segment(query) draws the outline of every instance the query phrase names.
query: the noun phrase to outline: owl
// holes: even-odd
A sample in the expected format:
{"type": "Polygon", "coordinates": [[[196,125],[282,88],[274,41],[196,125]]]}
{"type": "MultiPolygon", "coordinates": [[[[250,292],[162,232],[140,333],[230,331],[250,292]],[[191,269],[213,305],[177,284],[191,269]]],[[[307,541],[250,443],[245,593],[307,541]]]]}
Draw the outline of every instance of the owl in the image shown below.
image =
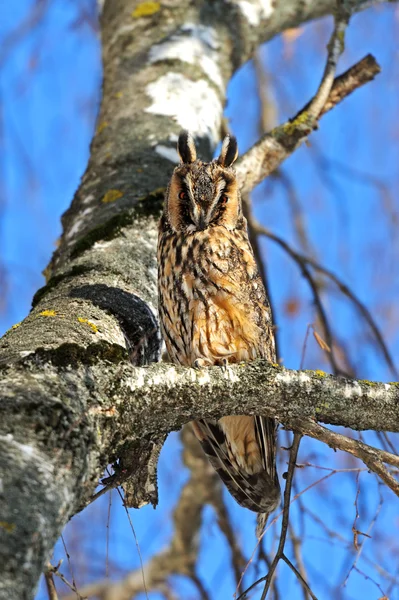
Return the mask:
{"type": "MultiPolygon", "coordinates": [[[[270,307],[248,237],[246,220],[243,216],[241,198],[233,164],[239,154],[236,139],[229,135],[224,139],[219,158],[207,163],[198,159],[193,138],[188,132],[181,132],[178,141],[178,152],[181,162],[174,170],[166,192],[164,210],[159,225],[158,250],[158,282],[161,329],[170,359],[175,363],[196,368],[245,362],[261,358],[275,363],[275,347],[270,307]]],[[[268,515],[280,502],[280,489],[276,469],[276,421],[260,416],[224,416],[217,421],[197,420],[192,423],[194,431],[211,463],[234,498],[240,505],[258,513],[258,532],[262,530],[268,515]]]]}

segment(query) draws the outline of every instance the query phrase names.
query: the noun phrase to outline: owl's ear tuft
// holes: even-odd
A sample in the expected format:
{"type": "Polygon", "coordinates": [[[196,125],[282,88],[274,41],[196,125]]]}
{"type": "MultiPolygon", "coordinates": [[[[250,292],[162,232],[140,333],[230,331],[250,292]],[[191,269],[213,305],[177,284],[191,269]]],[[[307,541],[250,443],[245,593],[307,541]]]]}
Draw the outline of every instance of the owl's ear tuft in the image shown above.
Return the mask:
{"type": "Polygon", "coordinates": [[[238,145],[235,136],[228,134],[223,141],[221,152],[218,159],[219,164],[224,167],[229,167],[234,163],[238,156],[238,145]]]}
{"type": "Polygon", "coordinates": [[[194,140],[191,134],[187,131],[182,131],[179,136],[177,148],[179,156],[182,162],[188,164],[194,162],[196,159],[196,150],[194,140]]]}

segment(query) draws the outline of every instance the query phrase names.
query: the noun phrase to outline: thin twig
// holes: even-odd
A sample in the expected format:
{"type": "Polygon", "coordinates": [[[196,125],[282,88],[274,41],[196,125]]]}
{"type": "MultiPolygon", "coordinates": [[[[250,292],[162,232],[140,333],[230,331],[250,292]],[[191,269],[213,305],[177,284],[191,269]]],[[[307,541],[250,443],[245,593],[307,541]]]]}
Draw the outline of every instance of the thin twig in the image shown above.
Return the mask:
{"type": "MultiPolygon", "coordinates": [[[[310,588],[306,582],[307,576],[302,556],[302,541],[296,534],[292,523],[289,523],[289,532],[294,554],[295,559],[298,566],[298,570],[300,574],[300,579],[302,586],[304,600],[308,600],[310,592],[308,588],[310,588]]],[[[291,567],[295,573],[296,567],[289,561],[291,567]]]]}
{"type": "MultiPolygon", "coordinates": [[[[271,560],[268,555],[264,549],[263,543],[265,542],[263,537],[259,546],[258,561],[263,560],[266,564],[268,571],[271,566],[271,560]]],[[[271,590],[273,595],[273,600],[280,600],[280,595],[279,590],[277,584],[277,579],[273,578],[271,590]]],[[[258,571],[257,576],[258,578],[258,571]]]]}
{"type": "MultiPolygon", "coordinates": [[[[291,505],[300,498],[304,494],[310,490],[339,472],[340,471],[334,470],[326,475],[311,483],[305,488],[299,492],[295,494],[290,503],[291,505]]],[[[264,536],[268,531],[278,520],[283,513],[281,510],[270,522],[267,526],[259,539],[247,564],[241,576],[241,580],[244,576],[246,571],[253,560],[257,549],[261,542],[264,536]]],[[[246,598],[246,594],[255,587],[260,582],[265,580],[265,577],[257,580],[238,597],[237,600],[242,600],[246,598]]]]}
{"type": "Polygon", "coordinates": [[[225,537],[231,551],[231,564],[235,577],[237,587],[240,588],[240,575],[246,562],[243,555],[235,532],[224,500],[222,487],[220,485],[216,486],[212,497],[208,503],[214,507],[218,525],[220,530],[225,537]]]}
{"type": "Polygon", "coordinates": [[[371,537],[370,534],[376,522],[382,508],[383,502],[383,498],[380,490],[379,497],[379,503],[377,507],[376,511],[368,527],[366,536],[365,536],[361,545],[356,548],[356,555],[353,563],[347,574],[342,586],[345,587],[352,571],[357,568],[357,564],[362,553],[365,545],[366,539],[371,537]]]}
{"type": "Polygon", "coordinates": [[[108,468],[107,469],[108,477],[103,478],[100,482],[104,484],[104,487],[90,497],[86,503],[84,504],[82,508],[86,508],[90,504],[94,502],[102,496],[123,484],[131,475],[130,470],[126,469],[119,469],[118,471],[117,465],[113,465],[114,469],[114,473],[110,474],[108,468]]]}
{"type": "MultiPolygon", "coordinates": [[[[260,247],[259,240],[259,236],[252,226],[252,204],[248,194],[242,196],[243,211],[248,223],[248,232],[250,243],[254,253],[255,258],[258,268],[269,302],[272,321],[276,325],[276,312],[274,307],[273,296],[270,288],[266,262],[260,247]]],[[[274,334],[277,363],[280,359],[278,330],[274,326],[274,334]]]]}
{"type": "Polygon", "coordinates": [[[284,170],[279,168],[275,171],[270,176],[283,186],[291,213],[291,219],[296,235],[299,244],[303,251],[308,255],[314,255],[314,249],[308,235],[306,228],[305,216],[300,203],[297,192],[292,181],[284,170]]]}
{"type": "Polygon", "coordinates": [[[388,434],[384,431],[385,432],[377,432],[379,438],[382,443],[385,442],[386,447],[388,447],[393,454],[399,454],[398,450],[395,447],[390,439],[388,434]]]}
{"type": "Polygon", "coordinates": [[[75,579],[74,573],[70,556],[66,546],[66,544],[62,533],[61,535],[61,539],[67,559],[69,569],[71,574],[72,580],[72,584],[78,598],[81,599],[81,597],[78,591],[75,579]]]}
{"type": "MultiPolygon", "coordinates": [[[[134,527],[127,507],[124,502],[123,496],[118,486],[117,491],[120,497],[128,518],[129,524],[133,534],[137,550],[139,558],[142,577],[144,592],[145,592],[146,600],[148,600],[148,595],[145,578],[143,562],[141,553],[138,541],[134,527]]],[[[107,471],[108,473],[108,468],[107,471]]]]}
{"type": "Polygon", "coordinates": [[[310,330],[311,329],[313,325],[312,324],[308,324],[306,331],[306,332],[302,349],[301,358],[301,360],[299,370],[303,370],[304,366],[305,357],[307,345],[308,338],[310,330]]]}
{"type": "Polygon", "coordinates": [[[368,469],[366,468],[357,467],[349,468],[341,468],[339,469],[321,466],[322,465],[317,465],[307,462],[305,463],[297,464],[297,469],[300,468],[311,467],[322,470],[338,473],[338,472],[349,473],[353,472],[359,474],[357,473],[368,471],[368,469]]]}
{"type": "MultiPolygon", "coordinates": [[[[159,592],[170,598],[174,597],[169,584],[170,578],[176,576],[188,577],[196,585],[198,597],[208,600],[207,592],[196,571],[199,549],[200,530],[202,523],[202,514],[205,504],[212,504],[218,517],[218,523],[228,542],[232,542],[232,561],[236,570],[236,562],[241,565],[245,562],[240,553],[238,542],[234,537],[233,527],[226,509],[221,510],[222,494],[220,479],[209,463],[193,433],[190,426],[185,426],[181,433],[183,444],[183,461],[190,471],[190,478],[183,487],[173,513],[173,534],[168,544],[148,560],[144,568],[139,568],[129,573],[120,581],[106,579],[86,585],[81,591],[87,596],[110,600],[119,600],[123,595],[129,598],[143,592],[143,569],[148,593],[159,592]]],[[[69,595],[65,600],[74,600],[69,595]]]]}
{"type": "Polygon", "coordinates": [[[112,489],[109,494],[109,499],[107,516],[106,531],[106,564],[105,575],[107,579],[109,576],[109,548],[110,526],[110,518],[111,514],[112,498],[112,489]]]}
{"type": "Polygon", "coordinates": [[[361,575],[363,576],[365,580],[370,581],[377,587],[382,595],[382,597],[378,600],[389,600],[388,597],[380,585],[376,580],[359,569],[359,567],[355,566],[354,569],[356,571],[361,575]]]}
{"type": "Polygon", "coordinates": [[[65,577],[59,570],[62,561],[59,561],[58,565],[54,566],[49,563],[47,566],[47,571],[55,575],[60,578],[63,582],[74,594],[78,599],[79,600],[84,600],[84,599],[78,591],[75,584],[69,582],[65,577]]]}
{"type": "Polygon", "coordinates": [[[261,600],[265,599],[272,582],[273,577],[279,561],[283,557],[286,538],[288,529],[290,504],[291,504],[290,498],[293,478],[300,442],[302,435],[296,432],[295,431],[293,442],[291,447],[289,464],[288,469],[284,494],[284,504],[280,538],[277,552],[273,560],[270,568],[268,574],[255,582],[249,587],[239,596],[238,600],[242,600],[247,597],[248,592],[261,582],[265,581],[265,586],[262,595],[261,600]]]}
{"type": "Polygon", "coordinates": [[[255,221],[252,225],[255,231],[262,235],[264,235],[275,242],[289,254],[297,263],[301,267],[305,264],[324,274],[334,282],[342,293],[348,297],[355,305],[369,326],[373,333],[388,365],[395,379],[399,381],[399,372],[395,366],[393,360],[385,343],[382,335],[370,312],[367,308],[356,296],[341,279],[328,269],[320,264],[312,258],[296,252],[289,244],[269,230],[255,221]]]}
{"type": "Polygon", "coordinates": [[[370,312],[367,308],[356,296],[335,274],[312,259],[313,258],[302,256],[298,254],[296,256],[311,266],[316,270],[328,276],[337,286],[342,293],[352,300],[372,331],[380,347],[386,361],[395,379],[399,380],[399,371],[395,366],[393,360],[385,343],[383,336],[373,318],[370,312]]]}
{"type": "Polygon", "coordinates": [[[288,527],[289,520],[290,500],[292,484],[299,447],[302,435],[296,432],[295,431],[291,450],[284,494],[284,505],[280,539],[276,555],[266,578],[264,589],[260,600],[265,600],[273,577],[279,561],[283,556],[288,527]]]}
{"type": "Polygon", "coordinates": [[[399,457],[390,453],[332,431],[322,426],[310,418],[306,418],[301,419],[295,419],[292,424],[292,427],[304,434],[323,442],[335,449],[337,448],[351,454],[356,457],[362,460],[369,469],[378,475],[391,490],[399,497],[399,483],[382,463],[386,463],[398,467],[399,465],[399,457]]]}
{"type": "Polygon", "coordinates": [[[330,95],[334,80],[337,66],[339,58],[343,52],[344,48],[344,41],[346,28],[348,24],[350,16],[350,11],[346,9],[346,4],[345,0],[337,0],[337,5],[335,13],[334,29],[328,45],[328,55],[322,79],[316,94],[307,110],[308,118],[317,120],[330,95]]]}
{"type": "Polygon", "coordinates": [[[305,261],[297,261],[297,254],[291,247],[269,231],[269,230],[258,223],[252,221],[251,225],[255,231],[259,234],[265,235],[279,244],[296,262],[301,270],[302,274],[307,281],[311,290],[313,299],[323,331],[323,335],[331,351],[327,356],[331,365],[332,370],[334,374],[343,374],[340,370],[335,357],[334,348],[334,338],[320,295],[317,285],[305,261]]]}
{"type": "Polygon", "coordinates": [[[116,488],[120,485],[119,481],[119,480],[106,485],[97,492],[91,496],[87,503],[86,502],[85,507],[92,503],[108,492],[111,491],[116,488]]]}
{"type": "Polygon", "coordinates": [[[360,516],[359,511],[358,501],[360,493],[360,485],[359,481],[360,475],[359,471],[356,476],[356,494],[354,503],[355,509],[355,515],[352,527],[353,538],[353,542],[356,550],[360,549],[359,548],[358,540],[358,536],[361,532],[357,528],[356,524],[360,516]]]}
{"type": "Polygon", "coordinates": [[[302,575],[289,559],[287,557],[284,553],[281,558],[291,569],[295,574],[298,579],[302,585],[304,590],[308,594],[310,595],[313,600],[317,600],[317,598],[314,594],[306,581],[302,575]]]}
{"type": "MultiPolygon", "coordinates": [[[[353,546],[353,540],[348,540],[338,532],[328,527],[324,519],[312,511],[306,506],[304,506],[304,510],[308,516],[326,532],[328,538],[320,538],[312,535],[310,538],[318,541],[324,542],[331,545],[332,543],[331,539],[335,539],[345,548],[350,551],[353,546]]],[[[380,575],[390,582],[390,586],[399,586],[399,580],[393,575],[385,570],[380,563],[375,562],[363,553],[362,554],[363,560],[375,570],[380,575]]],[[[387,589],[387,597],[390,597],[390,593],[391,589],[387,589]]],[[[381,501],[381,494],[380,499],[381,501]]]]}

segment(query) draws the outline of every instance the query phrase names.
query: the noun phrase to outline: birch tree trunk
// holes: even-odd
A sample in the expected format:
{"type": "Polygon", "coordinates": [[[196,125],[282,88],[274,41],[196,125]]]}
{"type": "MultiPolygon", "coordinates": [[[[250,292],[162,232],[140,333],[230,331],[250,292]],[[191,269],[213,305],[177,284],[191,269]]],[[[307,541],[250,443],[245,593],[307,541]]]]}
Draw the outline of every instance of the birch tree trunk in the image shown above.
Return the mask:
{"type": "MultiPolygon", "coordinates": [[[[334,0],[220,1],[197,3],[173,0],[137,3],[130,0],[107,0],[101,13],[104,77],[102,103],[89,164],[69,210],[64,215],[62,241],[47,270],[47,284],[35,294],[32,311],[22,323],[14,326],[0,341],[0,492],[1,496],[0,529],[1,600],[32,599],[42,568],[67,520],[87,504],[106,465],[119,458],[130,472],[131,482],[127,489],[129,502],[136,506],[157,501],[156,458],[168,432],[197,416],[221,416],[228,406],[228,414],[262,411],[289,423],[304,413],[323,421],[365,428],[399,430],[398,387],[347,382],[316,374],[303,376],[260,364],[248,369],[212,370],[209,375],[162,366],[142,368],[159,358],[161,342],[156,314],[156,248],[157,224],[163,201],[163,192],[177,157],[175,147],[178,132],[184,127],[196,135],[202,156],[209,159],[221,136],[226,85],[236,69],[250,58],[255,47],[283,30],[334,11],[334,0]],[[349,399],[356,397],[358,409],[351,409],[349,399]],[[260,399],[259,384],[265,395],[260,399]]],[[[356,2],[359,10],[366,2],[356,2]]]]}

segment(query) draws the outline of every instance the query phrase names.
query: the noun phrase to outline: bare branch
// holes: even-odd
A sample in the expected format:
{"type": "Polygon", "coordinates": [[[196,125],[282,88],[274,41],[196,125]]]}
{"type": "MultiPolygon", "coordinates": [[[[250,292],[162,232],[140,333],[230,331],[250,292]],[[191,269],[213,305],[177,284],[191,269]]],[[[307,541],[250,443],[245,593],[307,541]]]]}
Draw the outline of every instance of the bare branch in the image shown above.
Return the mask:
{"type": "Polygon", "coordinates": [[[302,436],[298,433],[294,433],[294,438],[290,453],[289,465],[286,480],[286,484],[284,494],[284,506],[280,538],[278,548],[275,556],[269,569],[267,576],[260,578],[250,586],[239,596],[238,600],[242,600],[247,597],[248,592],[250,591],[260,583],[265,581],[265,586],[260,600],[265,600],[265,599],[272,583],[275,571],[280,560],[284,560],[294,572],[300,582],[305,588],[310,595],[312,599],[317,600],[307,583],[299,572],[284,554],[284,550],[289,522],[289,513],[291,502],[290,498],[293,478],[300,442],[302,436]]]}
{"type": "MultiPolygon", "coordinates": [[[[237,166],[237,174],[240,184],[242,193],[248,193],[258,184],[275,170],[286,158],[292,154],[307,137],[313,128],[308,125],[307,111],[312,104],[312,99],[295,117],[286,123],[276,128],[266,135],[242,156],[237,166]]],[[[329,95],[319,117],[336,106],[340,102],[358,88],[370,81],[380,72],[380,67],[372,55],[368,55],[344,73],[335,79],[329,95]]]]}
{"type": "MultiPolygon", "coordinates": [[[[317,271],[325,275],[335,283],[341,292],[351,300],[372,331],[381,350],[393,377],[399,380],[399,372],[395,365],[379,328],[370,312],[367,308],[357,297],[343,281],[331,271],[312,258],[296,252],[290,245],[281,238],[269,230],[258,223],[251,220],[251,227],[254,233],[262,234],[275,242],[287,252],[297,263],[300,267],[304,275],[308,280],[311,275],[307,269],[303,270],[304,266],[309,265],[317,271]]],[[[321,313],[319,312],[320,321],[324,324],[324,320],[321,313]]],[[[331,334],[326,333],[327,342],[331,334]]],[[[313,285],[311,286],[313,294],[315,290],[313,285]]],[[[315,303],[318,307],[318,303],[315,303]]]]}
{"type": "Polygon", "coordinates": [[[286,538],[288,529],[291,492],[293,477],[295,469],[300,442],[302,436],[299,433],[295,432],[290,454],[289,464],[284,495],[284,506],[280,538],[277,552],[265,580],[265,586],[260,600],[265,600],[269,589],[276,569],[279,561],[283,557],[286,538]]]}
{"type": "Polygon", "coordinates": [[[248,232],[250,243],[252,247],[257,265],[266,291],[266,294],[268,298],[271,311],[272,321],[275,325],[275,334],[274,332],[276,356],[278,362],[280,358],[278,327],[276,329],[276,321],[275,317],[276,313],[273,300],[273,295],[269,283],[266,262],[262,254],[260,246],[258,233],[253,226],[252,209],[252,204],[248,193],[242,196],[243,206],[243,211],[248,223],[248,232]]]}
{"type": "Polygon", "coordinates": [[[75,583],[69,582],[63,574],[59,570],[61,564],[60,560],[56,566],[50,565],[52,564],[48,562],[45,573],[45,578],[47,587],[48,587],[47,580],[54,575],[61,579],[61,580],[68,588],[72,590],[73,594],[73,600],[85,600],[80,594],[76,587],[75,583]]]}
{"type": "Polygon", "coordinates": [[[284,553],[281,558],[291,569],[294,573],[301,584],[305,594],[305,598],[307,598],[309,594],[310,596],[313,600],[317,600],[316,596],[314,594],[302,574],[287,557],[284,553]]]}
{"type": "MultiPolygon", "coordinates": [[[[363,534],[365,537],[360,545],[354,544],[356,549],[356,555],[354,561],[349,570],[343,583],[343,586],[345,586],[351,574],[352,570],[358,570],[357,564],[361,555],[363,551],[367,536],[370,539],[370,534],[377,520],[382,508],[383,502],[383,497],[380,488],[379,493],[379,503],[377,507],[376,511],[371,521],[367,530],[367,533],[363,534]]],[[[363,575],[363,572],[358,571],[363,575]]],[[[356,501],[357,503],[357,496],[356,501]]]]}
{"type": "MultiPolygon", "coordinates": [[[[210,465],[190,427],[185,427],[182,432],[183,449],[183,459],[190,472],[190,478],[183,488],[173,514],[174,533],[168,545],[150,559],[143,569],[131,572],[121,581],[104,580],[89,584],[80,590],[84,596],[110,600],[128,600],[143,591],[160,591],[171,587],[169,580],[173,575],[181,575],[190,578],[196,587],[202,600],[209,600],[208,594],[196,572],[196,566],[199,554],[199,533],[202,522],[202,511],[207,502],[215,507],[219,525],[231,546],[233,567],[236,572],[243,568],[244,560],[232,532],[232,526],[223,500],[220,480],[210,465]]],[[[73,596],[69,595],[63,600],[73,600],[73,596]]]]}
{"type": "Polygon", "coordinates": [[[345,32],[350,16],[350,10],[347,9],[345,0],[337,0],[337,5],[335,13],[335,25],[328,47],[328,54],[324,73],[319,88],[308,109],[306,112],[310,121],[318,119],[329,97],[333,84],[338,61],[344,49],[345,32]]]}
{"type": "MultiPolygon", "coordinates": [[[[308,584],[306,583],[307,577],[302,555],[302,543],[303,539],[297,535],[294,529],[292,522],[289,522],[289,530],[290,538],[293,548],[294,556],[297,564],[300,577],[297,578],[301,581],[304,600],[308,600],[309,596],[308,584]]],[[[295,570],[297,569],[290,562],[290,566],[295,570]]],[[[301,498],[299,498],[297,502],[301,502],[301,498]]]]}
{"type": "MultiPolygon", "coordinates": [[[[331,351],[329,352],[327,356],[334,374],[347,374],[341,372],[335,357],[334,348],[334,338],[320,295],[317,283],[312,275],[312,274],[305,261],[298,261],[296,253],[291,248],[288,244],[284,244],[285,251],[296,261],[300,268],[303,276],[308,283],[312,294],[314,304],[316,308],[318,318],[321,324],[323,331],[323,335],[331,351]]],[[[255,233],[266,235],[277,242],[277,236],[273,237],[267,229],[256,223],[251,220],[250,227],[255,233]]]]}
{"type": "Polygon", "coordinates": [[[309,436],[322,441],[334,449],[339,449],[349,453],[362,460],[369,469],[377,474],[396,495],[399,496],[399,482],[389,472],[383,462],[399,468],[399,457],[383,450],[378,449],[362,442],[331,431],[315,422],[310,419],[304,419],[302,420],[295,420],[293,424],[297,430],[309,436]]]}

